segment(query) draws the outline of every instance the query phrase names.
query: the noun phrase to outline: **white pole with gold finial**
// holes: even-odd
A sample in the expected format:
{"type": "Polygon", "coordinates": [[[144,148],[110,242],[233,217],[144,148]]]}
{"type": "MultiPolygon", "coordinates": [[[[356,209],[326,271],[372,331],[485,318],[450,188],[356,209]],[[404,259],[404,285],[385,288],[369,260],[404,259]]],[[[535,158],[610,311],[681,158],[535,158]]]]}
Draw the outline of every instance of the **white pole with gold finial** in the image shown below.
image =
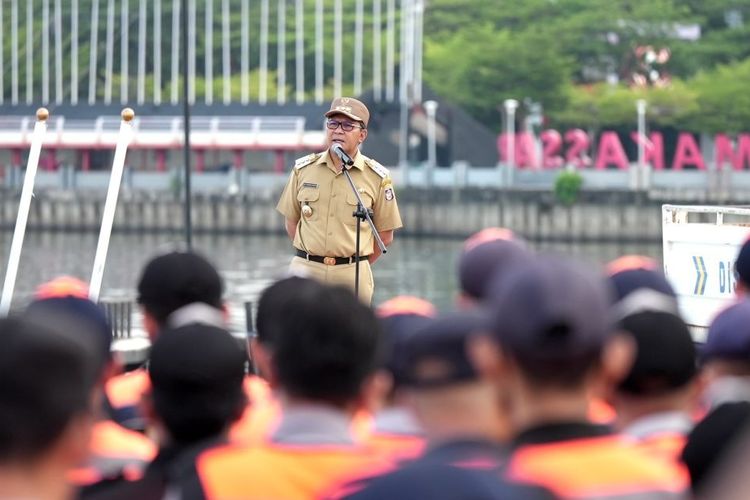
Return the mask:
{"type": "Polygon", "coordinates": [[[132,137],[132,121],[135,115],[134,111],[130,108],[125,108],[121,113],[122,120],[120,126],[107,195],[104,208],[92,275],[89,286],[89,299],[98,302],[114,218],[127,150],[132,137]]]}
{"type": "Polygon", "coordinates": [[[30,206],[41,149],[46,130],[49,113],[46,108],[39,108],[36,113],[37,120],[34,127],[24,180],[15,227],[10,250],[4,285],[0,302],[0,315],[6,316],[9,311],[17,275],[30,206]]]}

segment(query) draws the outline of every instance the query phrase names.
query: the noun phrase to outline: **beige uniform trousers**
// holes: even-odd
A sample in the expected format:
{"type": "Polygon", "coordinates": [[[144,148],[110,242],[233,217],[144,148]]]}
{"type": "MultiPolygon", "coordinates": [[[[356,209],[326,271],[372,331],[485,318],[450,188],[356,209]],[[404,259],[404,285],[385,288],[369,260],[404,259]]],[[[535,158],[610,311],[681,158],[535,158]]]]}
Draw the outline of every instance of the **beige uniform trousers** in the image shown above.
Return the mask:
{"type": "MultiPolygon", "coordinates": [[[[331,285],[344,286],[354,291],[355,277],[355,263],[331,266],[321,263],[309,261],[301,257],[295,256],[292,260],[290,266],[290,270],[293,274],[313,279],[331,285]]],[[[359,285],[358,296],[361,301],[367,305],[371,304],[374,288],[374,282],[370,264],[365,256],[360,260],[359,267],[359,285]]]]}

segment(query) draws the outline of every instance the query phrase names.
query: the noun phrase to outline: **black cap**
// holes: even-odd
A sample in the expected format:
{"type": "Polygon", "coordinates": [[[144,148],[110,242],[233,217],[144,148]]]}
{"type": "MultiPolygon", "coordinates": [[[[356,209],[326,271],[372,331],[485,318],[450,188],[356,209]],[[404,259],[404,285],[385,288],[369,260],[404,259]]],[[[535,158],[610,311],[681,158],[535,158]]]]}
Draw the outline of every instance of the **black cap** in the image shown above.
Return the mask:
{"type": "Polygon", "coordinates": [[[245,354],[231,334],[223,328],[197,323],[163,330],[152,346],[150,355],[149,374],[154,392],[178,398],[190,394],[191,397],[201,394],[220,393],[242,393],[242,386],[245,369],[245,354]]]}
{"type": "Polygon", "coordinates": [[[218,308],[222,308],[223,282],[215,267],[206,259],[200,255],[192,252],[173,252],[153,258],[145,267],[137,284],[138,302],[144,306],[148,311],[157,316],[157,320],[164,322],[171,313],[184,306],[193,303],[204,303],[218,308]]]}
{"type": "Polygon", "coordinates": [[[151,391],[154,409],[175,443],[188,444],[219,435],[233,421],[238,418],[247,401],[243,389],[246,355],[229,332],[217,327],[199,323],[163,330],[154,343],[150,355],[149,375],[151,382],[151,391]]]}
{"type": "Polygon", "coordinates": [[[451,313],[440,316],[431,320],[407,339],[402,346],[405,378],[405,385],[415,388],[435,388],[475,380],[478,376],[467,354],[467,341],[471,335],[488,330],[487,316],[478,310],[451,313]]]}
{"type": "Polygon", "coordinates": [[[505,228],[485,228],[476,233],[466,240],[459,258],[458,267],[458,276],[461,290],[467,295],[476,299],[484,299],[488,291],[488,286],[495,274],[505,273],[518,262],[528,257],[530,253],[519,239],[510,231],[505,228]]]}
{"type": "Polygon", "coordinates": [[[602,347],[612,330],[610,318],[611,291],[603,278],[593,271],[592,267],[570,259],[551,255],[540,255],[513,269],[507,276],[503,276],[497,286],[493,286],[489,304],[492,309],[492,328],[500,345],[512,352],[535,357],[566,360],[594,351],[602,347]]]}
{"type": "Polygon", "coordinates": [[[659,395],[684,386],[696,375],[697,356],[693,340],[687,325],[679,316],[667,312],[653,311],[644,311],[626,317],[619,322],[619,328],[630,334],[636,343],[636,354],[634,362],[628,374],[618,387],[620,391],[637,395],[659,395]]]}

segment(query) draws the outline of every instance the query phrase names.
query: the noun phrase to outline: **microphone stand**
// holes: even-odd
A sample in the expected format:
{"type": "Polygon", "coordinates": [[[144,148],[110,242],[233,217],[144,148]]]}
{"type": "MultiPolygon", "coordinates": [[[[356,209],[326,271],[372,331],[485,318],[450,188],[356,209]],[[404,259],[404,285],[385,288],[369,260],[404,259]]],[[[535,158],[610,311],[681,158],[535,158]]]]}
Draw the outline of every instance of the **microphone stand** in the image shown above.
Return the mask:
{"type": "Polygon", "coordinates": [[[365,209],[359,193],[350,175],[346,165],[342,160],[342,172],[345,176],[357,200],[357,207],[352,216],[357,218],[356,231],[355,260],[355,280],[354,291],[355,297],[359,298],[359,274],[360,252],[360,243],[361,221],[366,220],[369,224],[374,238],[382,254],[388,253],[386,247],[378,233],[372,219],[373,213],[371,209],[365,209]]]}

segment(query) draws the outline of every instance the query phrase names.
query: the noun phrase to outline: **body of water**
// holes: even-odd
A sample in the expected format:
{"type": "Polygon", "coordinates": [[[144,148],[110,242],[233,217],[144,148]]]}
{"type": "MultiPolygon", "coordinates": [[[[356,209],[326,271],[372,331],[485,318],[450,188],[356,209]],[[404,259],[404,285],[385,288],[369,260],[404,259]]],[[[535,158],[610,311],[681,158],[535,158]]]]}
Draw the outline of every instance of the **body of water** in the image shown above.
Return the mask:
{"type": "MultiPolygon", "coordinates": [[[[442,309],[450,308],[456,297],[456,260],[462,244],[461,240],[397,237],[387,253],[373,265],[376,283],[374,305],[398,294],[412,294],[428,299],[442,309]]],[[[219,236],[199,235],[194,237],[193,247],[212,261],[220,271],[226,282],[226,297],[230,304],[239,306],[246,301],[254,301],[267,285],[284,274],[292,257],[292,247],[286,236],[219,236]]],[[[23,306],[29,299],[36,286],[58,275],[69,274],[90,281],[98,234],[28,233],[25,238],[12,307],[23,306]]],[[[135,287],[144,264],[156,254],[185,246],[180,236],[114,234],[111,240],[101,292],[101,298],[135,298],[135,287]]],[[[625,254],[648,255],[661,261],[661,244],[534,244],[537,249],[566,253],[598,265],[625,254]]],[[[8,232],[0,234],[2,266],[7,262],[12,234],[8,232]]]]}

